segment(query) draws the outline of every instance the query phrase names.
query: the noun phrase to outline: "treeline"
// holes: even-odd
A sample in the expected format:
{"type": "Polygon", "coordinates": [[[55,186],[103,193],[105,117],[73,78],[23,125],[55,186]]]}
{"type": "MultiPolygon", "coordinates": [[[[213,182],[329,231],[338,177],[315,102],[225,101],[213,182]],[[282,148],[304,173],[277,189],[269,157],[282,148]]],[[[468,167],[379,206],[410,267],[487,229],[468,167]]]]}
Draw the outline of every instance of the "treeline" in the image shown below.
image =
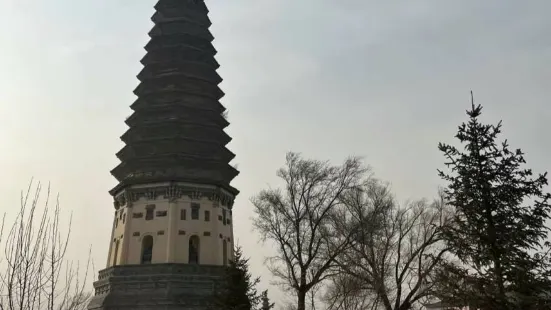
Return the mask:
{"type": "Polygon", "coordinates": [[[444,169],[438,171],[443,183],[438,196],[432,200],[422,199],[405,204],[398,203],[386,182],[376,179],[360,158],[351,157],[339,166],[326,161],[307,159],[296,153],[288,153],[285,165],[276,172],[285,185],[281,188],[263,190],[252,198],[255,213],[254,225],[263,240],[275,245],[276,255],[268,258],[270,271],[286,291],[294,294],[295,302],[288,307],[297,310],[314,309],[343,310],[375,309],[396,310],[421,309],[426,305],[437,302],[447,309],[457,309],[468,306],[472,309],[490,310],[525,309],[551,309],[550,265],[547,221],[550,215],[550,194],[544,191],[547,185],[547,174],[534,174],[526,165],[523,152],[519,149],[512,149],[501,135],[501,124],[483,124],[480,119],[482,107],[473,102],[467,113],[468,120],[458,127],[455,146],[442,143],[437,145],[444,158],[444,169]]]}

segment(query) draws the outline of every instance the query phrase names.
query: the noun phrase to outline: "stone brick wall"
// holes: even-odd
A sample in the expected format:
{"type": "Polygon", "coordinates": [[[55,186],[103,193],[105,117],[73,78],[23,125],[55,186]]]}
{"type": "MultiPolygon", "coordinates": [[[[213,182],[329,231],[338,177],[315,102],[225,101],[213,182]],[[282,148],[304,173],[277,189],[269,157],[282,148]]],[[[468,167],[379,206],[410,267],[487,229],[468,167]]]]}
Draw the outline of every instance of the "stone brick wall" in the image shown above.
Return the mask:
{"type": "Polygon", "coordinates": [[[151,265],[134,265],[118,266],[99,271],[99,279],[94,283],[95,295],[88,306],[88,310],[128,310],[132,309],[149,310],[171,309],[190,310],[211,310],[209,306],[218,282],[224,274],[224,267],[219,266],[178,264],[155,264],[151,265]]]}

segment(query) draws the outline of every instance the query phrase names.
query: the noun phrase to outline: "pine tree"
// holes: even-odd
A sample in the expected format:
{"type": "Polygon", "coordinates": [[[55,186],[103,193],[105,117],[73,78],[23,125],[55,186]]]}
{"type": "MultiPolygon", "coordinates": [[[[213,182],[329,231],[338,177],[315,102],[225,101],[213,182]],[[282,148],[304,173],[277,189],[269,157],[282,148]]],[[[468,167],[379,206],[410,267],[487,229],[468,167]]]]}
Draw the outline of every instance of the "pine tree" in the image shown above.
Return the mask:
{"type": "Polygon", "coordinates": [[[261,310],[269,310],[274,308],[275,306],[275,304],[274,303],[270,303],[270,301],[268,297],[268,290],[266,290],[261,294],[262,306],[258,309],[261,310]]]}
{"type": "Polygon", "coordinates": [[[261,296],[257,293],[256,285],[260,282],[260,278],[253,278],[249,270],[249,260],[244,257],[241,249],[238,245],[234,251],[234,257],[227,267],[224,279],[222,281],[220,287],[215,295],[215,300],[214,304],[217,309],[232,310],[256,310],[261,302],[261,296]]]}
{"type": "Polygon", "coordinates": [[[474,104],[472,99],[472,107],[467,113],[470,122],[460,125],[456,137],[464,147],[464,151],[447,144],[440,143],[439,148],[445,155],[450,174],[439,171],[440,177],[448,183],[445,193],[446,199],[457,211],[454,225],[447,229],[445,239],[460,263],[446,265],[439,277],[441,298],[448,304],[471,305],[478,309],[543,309],[548,304],[551,287],[549,280],[545,275],[549,270],[543,248],[549,231],[546,222],[550,217],[550,194],[543,192],[547,182],[546,174],[534,176],[531,170],[524,168],[525,161],[523,152],[519,149],[512,151],[506,141],[499,143],[497,139],[501,131],[501,121],[496,125],[482,124],[479,120],[483,106],[474,104]]]}

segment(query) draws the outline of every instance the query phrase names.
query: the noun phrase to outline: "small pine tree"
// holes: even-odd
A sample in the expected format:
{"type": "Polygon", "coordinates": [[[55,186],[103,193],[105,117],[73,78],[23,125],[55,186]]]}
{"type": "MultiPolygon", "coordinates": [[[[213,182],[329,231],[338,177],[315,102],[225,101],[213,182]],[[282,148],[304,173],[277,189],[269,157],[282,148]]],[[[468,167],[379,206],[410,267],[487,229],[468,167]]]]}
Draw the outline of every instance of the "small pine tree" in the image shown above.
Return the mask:
{"type": "Polygon", "coordinates": [[[275,306],[275,304],[274,303],[270,303],[270,301],[268,297],[268,290],[266,290],[261,294],[262,306],[258,309],[261,310],[270,310],[274,308],[275,306]]]}
{"type": "Polygon", "coordinates": [[[522,167],[525,163],[524,154],[520,149],[511,151],[506,141],[498,144],[497,138],[501,131],[501,121],[496,125],[481,124],[479,120],[483,106],[475,105],[473,99],[471,108],[467,113],[470,122],[460,125],[456,137],[464,147],[464,151],[447,144],[439,143],[439,149],[444,153],[451,175],[439,170],[439,176],[448,183],[445,194],[450,205],[454,206],[457,212],[454,225],[446,231],[446,239],[451,251],[459,260],[460,264],[448,264],[443,268],[438,280],[440,297],[449,304],[471,305],[476,309],[539,309],[542,305],[547,305],[551,286],[545,275],[545,255],[534,253],[543,252],[543,246],[549,230],[545,223],[550,217],[550,194],[543,192],[547,182],[546,173],[533,178],[531,170],[522,167]]]}
{"type": "Polygon", "coordinates": [[[226,272],[220,286],[215,295],[214,302],[215,309],[232,310],[256,310],[261,302],[261,296],[257,293],[256,285],[260,282],[260,278],[253,278],[249,270],[249,260],[244,257],[240,247],[236,246],[233,259],[226,268],[226,272]]]}

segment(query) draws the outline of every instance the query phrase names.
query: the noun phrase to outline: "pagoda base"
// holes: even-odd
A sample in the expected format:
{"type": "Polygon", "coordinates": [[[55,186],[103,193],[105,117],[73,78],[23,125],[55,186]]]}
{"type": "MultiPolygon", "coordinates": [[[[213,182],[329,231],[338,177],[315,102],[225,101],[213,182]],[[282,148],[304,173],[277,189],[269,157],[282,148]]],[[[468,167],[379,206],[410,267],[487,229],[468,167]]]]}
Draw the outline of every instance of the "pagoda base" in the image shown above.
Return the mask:
{"type": "Polygon", "coordinates": [[[178,264],[153,264],[149,265],[127,265],[111,267],[100,271],[98,281],[94,282],[95,296],[90,300],[87,310],[124,310],[129,309],[156,310],[202,310],[213,309],[211,304],[215,290],[224,273],[225,267],[221,266],[178,264]]]}

